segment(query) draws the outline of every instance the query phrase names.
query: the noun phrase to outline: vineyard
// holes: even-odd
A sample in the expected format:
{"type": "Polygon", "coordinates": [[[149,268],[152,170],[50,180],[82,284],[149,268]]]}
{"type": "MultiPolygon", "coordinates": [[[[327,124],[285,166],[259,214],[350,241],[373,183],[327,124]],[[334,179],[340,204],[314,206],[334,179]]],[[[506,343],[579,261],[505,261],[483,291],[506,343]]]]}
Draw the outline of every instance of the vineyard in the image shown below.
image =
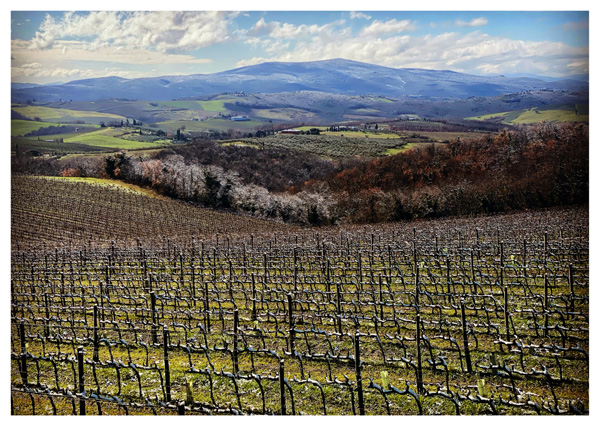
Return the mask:
{"type": "Polygon", "coordinates": [[[488,217],[325,228],[292,227],[203,209],[122,188],[32,177],[12,178],[11,323],[11,410],[14,415],[267,414],[307,415],[548,414],[589,414],[589,249],[587,208],[558,209],[488,217]]]}

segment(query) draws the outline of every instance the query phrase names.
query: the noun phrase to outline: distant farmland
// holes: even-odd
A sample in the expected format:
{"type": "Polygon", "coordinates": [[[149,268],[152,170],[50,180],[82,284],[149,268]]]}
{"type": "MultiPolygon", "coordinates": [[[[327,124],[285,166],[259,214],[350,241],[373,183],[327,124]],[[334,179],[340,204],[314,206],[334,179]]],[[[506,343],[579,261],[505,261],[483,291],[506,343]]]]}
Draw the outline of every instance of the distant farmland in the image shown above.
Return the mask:
{"type": "Polygon", "coordinates": [[[539,108],[538,107],[520,110],[488,114],[477,116],[467,117],[466,120],[475,120],[479,121],[496,119],[508,124],[530,124],[543,121],[556,122],[589,122],[589,114],[587,106],[578,106],[578,113],[575,112],[575,106],[568,106],[563,109],[559,108],[547,109],[539,108]]]}
{"type": "Polygon", "coordinates": [[[33,118],[37,117],[43,121],[47,122],[60,123],[74,122],[78,120],[91,123],[96,123],[103,121],[117,120],[119,121],[127,119],[120,115],[90,111],[84,111],[68,109],[43,107],[44,106],[13,106],[12,109],[26,117],[33,118]]]}
{"type": "MultiPolygon", "coordinates": [[[[36,131],[42,128],[58,127],[64,124],[60,123],[51,123],[38,121],[20,120],[11,120],[11,136],[23,136],[31,132],[36,131]]],[[[99,128],[99,126],[95,125],[77,125],[80,130],[87,130],[99,128]]]]}

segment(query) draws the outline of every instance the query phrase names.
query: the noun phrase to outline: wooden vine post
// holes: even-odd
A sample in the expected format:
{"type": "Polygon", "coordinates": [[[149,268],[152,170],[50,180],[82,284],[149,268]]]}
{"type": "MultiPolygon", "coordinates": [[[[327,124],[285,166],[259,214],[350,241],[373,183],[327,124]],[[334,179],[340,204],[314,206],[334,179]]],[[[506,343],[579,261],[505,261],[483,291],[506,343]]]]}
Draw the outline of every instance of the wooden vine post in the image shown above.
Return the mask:
{"type": "MultiPolygon", "coordinates": [[[[509,319],[509,310],[508,293],[508,289],[506,285],[505,284],[503,288],[504,304],[504,315],[506,334],[506,341],[510,341],[511,340],[510,336],[509,319]]],[[[503,268],[500,270],[503,271],[503,268]]]]}
{"type": "Polygon", "coordinates": [[[285,387],[285,377],[284,360],[280,358],[279,369],[279,375],[278,380],[279,384],[280,398],[281,415],[286,415],[286,410],[285,387]]]}
{"type": "Polygon", "coordinates": [[[153,345],[158,343],[157,334],[156,308],[156,296],[153,290],[150,294],[151,298],[151,337],[153,345]]]}
{"type": "Polygon", "coordinates": [[[575,304],[574,280],[574,268],[573,263],[569,264],[569,275],[570,297],[570,305],[571,317],[574,318],[575,304]]]}
{"type": "Polygon", "coordinates": [[[548,307],[549,300],[549,296],[548,279],[547,275],[544,275],[544,304],[543,308],[544,314],[544,329],[543,333],[544,337],[548,337],[548,315],[549,305],[548,307]]]}
{"type": "Polygon", "coordinates": [[[28,384],[27,357],[27,352],[25,338],[25,324],[22,319],[19,324],[19,331],[21,347],[21,373],[23,384],[26,385],[28,384]]]}
{"type": "Polygon", "coordinates": [[[164,326],[163,331],[163,346],[165,369],[165,382],[166,398],[166,402],[171,402],[171,392],[170,371],[169,364],[168,345],[169,347],[168,338],[168,330],[167,326],[164,326]]]}
{"type": "Polygon", "coordinates": [[[463,340],[464,350],[467,368],[467,370],[470,374],[472,371],[472,367],[471,360],[470,351],[468,343],[467,326],[466,318],[465,305],[465,300],[461,298],[461,317],[463,336],[463,340]]]}
{"type": "Polygon", "coordinates": [[[356,383],[358,399],[359,415],[365,415],[364,400],[362,384],[362,367],[360,357],[360,341],[359,334],[358,330],[355,334],[354,342],[355,356],[355,365],[356,383]]]}
{"type": "Polygon", "coordinates": [[[237,347],[238,337],[239,317],[239,313],[238,309],[235,309],[234,312],[233,338],[233,348],[232,353],[233,369],[233,373],[236,374],[238,373],[238,351],[237,347]]]}
{"type": "Polygon", "coordinates": [[[423,387],[422,367],[421,344],[421,336],[422,332],[421,327],[420,313],[417,311],[416,318],[416,340],[417,360],[416,377],[417,389],[418,393],[423,393],[424,388],[423,387]]]}
{"type": "Polygon", "coordinates": [[[85,416],[86,412],[85,400],[83,396],[85,391],[84,374],[84,350],[82,346],[77,347],[78,372],[79,384],[79,392],[82,396],[79,399],[80,415],[85,416]]]}
{"type": "Polygon", "coordinates": [[[93,311],[93,343],[94,347],[93,352],[93,361],[95,362],[99,362],[99,349],[98,326],[98,306],[94,304],[93,311]]]}
{"type": "Polygon", "coordinates": [[[288,311],[288,346],[289,352],[293,354],[295,350],[295,333],[293,317],[293,298],[291,293],[287,293],[288,311]]]}

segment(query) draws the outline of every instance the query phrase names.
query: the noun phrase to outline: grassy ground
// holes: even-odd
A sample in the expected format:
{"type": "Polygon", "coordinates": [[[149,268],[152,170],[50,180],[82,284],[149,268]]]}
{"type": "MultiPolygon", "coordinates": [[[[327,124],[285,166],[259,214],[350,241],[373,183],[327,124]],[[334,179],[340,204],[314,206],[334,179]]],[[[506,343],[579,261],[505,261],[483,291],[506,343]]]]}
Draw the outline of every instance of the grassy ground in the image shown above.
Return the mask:
{"type": "Polygon", "coordinates": [[[139,194],[158,199],[170,201],[170,199],[157,193],[154,190],[127,183],[117,180],[96,178],[78,177],[44,177],[45,179],[54,180],[58,182],[78,182],[90,185],[95,185],[112,190],[119,190],[135,194],[139,194]]]}
{"type": "Polygon", "coordinates": [[[558,109],[546,110],[540,110],[537,108],[532,108],[521,113],[516,119],[512,120],[512,124],[528,124],[542,121],[559,122],[579,122],[577,121],[589,122],[589,115],[576,115],[574,110],[567,111],[558,109]]]}
{"type": "Polygon", "coordinates": [[[329,128],[325,126],[300,126],[293,128],[298,130],[305,131],[309,130],[312,128],[316,128],[323,132],[324,131],[325,131],[329,128]]]}
{"type": "Polygon", "coordinates": [[[201,108],[206,111],[226,113],[227,109],[224,104],[229,100],[226,99],[212,99],[214,100],[202,101],[197,101],[201,108]]]}
{"type": "MultiPolygon", "coordinates": [[[[229,250],[206,245],[210,258],[195,255],[192,262],[190,240],[179,258],[167,253],[167,246],[144,246],[150,276],[161,277],[152,284],[158,298],[155,321],[170,328],[169,362],[172,399],[182,401],[187,398],[186,383],[190,383],[194,402],[256,412],[262,411],[261,393],[265,394],[267,411],[279,411],[279,394],[276,380],[261,380],[262,388],[252,379],[228,377],[220,373],[233,371],[232,355],[224,349],[233,347],[233,309],[239,311],[238,348],[269,349],[278,355],[242,353],[239,358],[240,373],[277,377],[279,356],[285,361],[285,376],[294,393],[295,412],[322,416],[322,396],[329,415],[352,415],[351,394],[356,402],[356,378],[353,360],[310,358],[308,354],[353,355],[355,331],[360,330],[363,387],[366,415],[417,415],[416,401],[407,395],[382,394],[368,387],[371,382],[384,387],[384,372],[397,390],[416,389],[415,369],[409,364],[416,361],[417,351],[411,243],[396,245],[388,255],[377,246],[406,240],[417,231],[422,250],[428,253],[420,263],[421,314],[423,337],[421,350],[424,391],[418,398],[426,415],[454,414],[455,407],[448,399],[430,396],[437,391],[472,395],[473,399],[460,401],[461,415],[491,414],[493,408],[500,414],[534,414],[534,408],[526,402],[568,410],[569,402],[579,400],[589,407],[589,363],[582,354],[565,355],[543,345],[557,344],[565,348],[577,340],[587,350],[587,260],[563,248],[579,240],[574,231],[559,237],[558,228],[539,216],[530,223],[516,216],[487,218],[477,222],[479,244],[474,241],[473,218],[452,224],[442,221],[377,228],[377,237],[369,227],[319,229],[319,237],[335,242],[348,230],[347,250],[328,251],[333,285],[341,287],[342,334],[335,334],[335,293],[327,289],[318,248],[314,247],[314,230],[293,230],[291,234],[271,234],[259,244],[259,233],[254,233],[255,250],[245,235],[229,250]],[[516,260],[507,263],[504,278],[510,285],[510,311],[516,344],[511,352],[499,339],[504,336],[503,308],[493,301],[501,300],[495,259],[498,226],[506,243],[525,234],[531,242],[550,230],[550,259],[564,259],[552,267],[551,303],[558,310],[551,314],[550,325],[563,325],[563,331],[553,327],[546,337],[538,333],[543,285],[540,246],[531,245],[527,284],[522,283],[518,246],[511,245],[516,260]],[[563,271],[567,261],[577,262],[577,316],[569,317],[560,314],[569,287],[563,271]],[[474,259],[482,287],[478,296],[474,295],[459,252],[476,243],[483,254],[474,259]],[[460,310],[457,306],[460,296],[467,300],[466,318],[472,332],[468,337],[474,372],[465,371],[460,310]],[[295,348],[302,358],[286,352],[288,332],[285,296],[288,291],[297,297],[294,312],[296,331],[295,348]],[[552,382],[541,374],[532,376],[491,374],[492,358],[497,365],[524,372],[548,368],[552,382]],[[451,225],[460,237],[441,238],[439,251],[421,234],[437,233],[451,225]],[[257,281],[257,320],[252,320],[251,281],[257,281]],[[208,283],[210,322],[208,326],[201,284],[208,283]],[[192,264],[195,264],[197,292],[195,307],[191,299],[192,264]],[[353,381],[350,389],[332,384],[334,378],[353,381]],[[446,281],[445,259],[452,261],[452,280],[446,281]],[[448,369],[426,362],[442,356],[448,369]],[[265,253],[271,261],[267,275],[261,267],[265,253]],[[309,377],[323,385],[323,394],[315,384],[298,382],[309,377]],[[378,292],[374,274],[381,274],[384,284],[378,292]],[[358,269],[356,249],[362,248],[362,269],[358,269]],[[492,396],[494,407],[478,399],[492,396]],[[560,342],[565,332],[569,335],[567,345],[560,342]],[[514,220],[520,227],[506,227],[514,220]],[[209,370],[211,381],[201,372],[209,370]],[[537,320],[530,318],[537,308],[537,320]]],[[[103,300],[108,319],[101,324],[99,358],[102,362],[93,375],[91,363],[84,365],[85,389],[102,395],[118,395],[125,403],[164,400],[161,388],[165,366],[160,329],[157,346],[151,343],[147,283],[137,244],[110,256],[112,283],[103,300]],[[156,369],[142,370],[139,382],[130,365],[143,367],[156,365],[163,373],[161,377],[156,369]],[[140,341],[149,347],[147,353],[140,341]]],[[[27,319],[27,351],[38,357],[59,353],[74,356],[76,344],[69,344],[74,334],[85,343],[85,359],[91,359],[92,345],[82,337],[90,330],[93,297],[105,281],[106,251],[88,249],[85,266],[73,261],[67,264],[58,254],[15,256],[12,268],[14,275],[13,316],[27,319]],[[60,333],[61,338],[43,338],[45,322],[29,320],[47,316],[42,303],[27,309],[20,304],[30,303],[32,270],[40,274],[45,262],[57,274],[47,289],[50,299],[49,335],[60,333]],[[81,279],[69,280],[70,263],[81,279]],[[57,276],[66,275],[64,283],[57,276]]],[[[75,392],[76,377],[69,362],[39,361],[40,370],[29,360],[29,380],[75,392]]],[[[18,392],[12,393],[16,414],[32,414],[32,401],[18,392]]],[[[19,340],[16,319],[11,327],[11,351],[19,353],[19,340]]],[[[41,397],[36,401],[37,413],[51,413],[50,400],[41,397]]],[[[11,360],[11,384],[21,387],[19,367],[11,360]]],[[[121,407],[102,402],[103,414],[120,414],[121,407]]],[[[70,414],[73,408],[68,404],[58,406],[60,414],[70,414]]],[[[88,413],[96,414],[96,405],[90,400],[88,413]]],[[[288,414],[293,409],[287,394],[288,414]]]]}
{"type": "MultiPolygon", "coordinates": [[[[11,136],[22,136],[29,133],[33,131],[39,130],[40,128],[57,127],[62,125],[62,123],[51,123],[34,121],[22,120],[11,120],[11,136]]],[[[96,125],[75,125],[82,130],[90,130],[100,127],[96,125]]],[[[60,137],[60,135],[50,135],[49,138],[56,137],[60,137]]]]}
{"type": "Polygon", "coordinates": [[[573,106],[566,108],[535,108],[497,113],[465,118],[468,120],[474,120],[481,121],[493,119],[501,119],[503,123],[512,124],[530,124],[544,121],[555,122],[589,122],[589,116],[586,109],[582,108],[582,114],[576,114],[573,106]]]}
{"type": "Polygon", "coordinates": [[[74,121],[76,118],[87,122],[91,119],[97,120],[102,119],[106,121],[115,120],[125,120],[126,118],[120,115],[90,111],[85,111],[57,108],[52,108],[37,106],[16,106],[11,108],[29,118],[39,117],[42,121],[55,122],[63,122],[74,121]]]}
{"type": "MultiPolygon", "coordinates": [[[[267,411],[277,413],[280,406],[277,378],[280,357],[285,362],[285,377],[293,392],[296,413],[323,415],[322,397],[329,415],[352,415],[352,397],[357,405],[355,365],[353,336],[360,331],[363,386],[366,415],[417,415],[417,402],[410,395],[385,394],[368,387],[371,382],[384,387],[383,374],[396,389],[416,388],[415,364],[420,348],[424,390],[418,397],[425,415],[454,415],[453,402],[430,393],[455,392],[474,399],[460,401],[460,414],[535,414],[534,403],[541,407],[557,406],[565,413],[571,402],[589,407],[589,360],[579,351],[563,352],[561,348],[589,347],[589,265],[586,208],[566,209],[479,218],[450,219],[365,226],[306,228],[287,227],[214,212],[167,200],[158,200],[132,186],[105,180],[14,178],[12,239],[28,238],[36,240],[35,249],[13,249],[11,264],[11,354],[21,354],[18,324],[24,319],[26,351],[38,358],[27,360],[30,388],[38,390],[38,384],[77,393],[77,363],[71,363],[79,344],[85,347],[84,383],[87,395],[117,396],[126,403],[154,404],[160,414],[174,413],[158,408],[165,398],[160,384],[166,380],[162,325],[168,326],[171,394],[174,401],[186,401],[188,381],[194,402],[260,414],[264,392],[267,411]],[[100,324],[99,364],[92,363],[93,306],[100,304],[100,324]],[[466,300],[465,315],[473,372],[466,371],[460,299],[466,300]],[[239,372],[246,377],[225,375],[233,371],[232,347],[273,352],[239,355],[239,372]],[[289,326],[287,295],[292,295],[296,354],[288,352],[289,326]],[[503,292],[499,281],[508,287],[509,330],[505,329],[503,292]],[[72,235],[95,227],[106,240],[72,235]],[[417,347],[416,306],[420,306],[422,341],[417,347]],[[507,367],[516,377],[493,373],[491,363],[507,367]],[[149,284],[156,297],[155,320],[151,320],[149,284]],[[511,329],[515,336],[511,351],[501,340],[511,329]],[[239,311],[238,340],[234,342],[234,312],[239,311]],[[567,277],[571,262],[575,266],[573,292],[567,277]],[[158,324],[157,345],[151,344],[152,324],[158,324]],[[521,249],[523,240],[529,241],[526,267],[521,249]],[[233,221],[216,232],[211,226],[226,220],[233,221]],[[547,337],[542,331],[545,311],[549,315],[547,337]],[[520,374],[546,369],[551,376],[520,374]],[[193,220],[202,211],[208,226],[193,220]],[[418,247],[418,263],[414,263],[412,244],[418,247]],[[333,382],[351,380],[351,389],[333,382]],[[44,251],[40,243],[54,233],[44,251]],[[129,240],[108,241],[124,234],[129,240]],[[479,398],[493,397],[494,406],[479,398]],[[416,290],[416,268],[421,272],[416,290]],[[336,333],[338,317],[343,331],[336,333]],[[38,218],[37,227],[26,221],[38,218]],[[264,377],[255,381],[249,373],[264,377]],[[139,382],[132,365],[140,371],[139,382]]],[[[12,408],[17,415],[35,414],[53,414],[48,393],[31,398],[23,391],[17,360],[11,359],[12,408]]],[[[68,395],[53,399],[58,414],[71,415],[75,411],[68,395]]],[[[125,414],[119,405],[102,401],[102,414],[125,414]]],[[[91,398],[86,405],[89,414],[97,414],[97,404],[91,398]]],[[[131,408],[130,414],[152,414],[151,408],[131,408]]],[[[293,408],[287,392],[288,414],[293,408]]]]}
{"type": "Polygon", "coordinates": [[[321,133],[325,135],[337,136],[341,136],[353,138],[360,138],[383,139],[398,139],[401,137],[394,133],[383,133],[375,131],[345,131],[333,132],[325,131],[321,133]]]}
{"type": "Polygon", "coordinates": [[[197,101],[160,101],[156,107],[150,105],[152,108],[157,110],[167,108],[183,109],[198,110],[203,110],[201,103],[197,101]]]}
{"type": "Polygon", "coordinates": [[[42,153],[49,153],[53,155],[67,156],[72,155],[95,155],[92,153],[103,153],[110,152],[114,150],[109,148],[93,146],[84,144],[74,143],[46,142],[45,140],[41,140],[25,138],[12,138],[11,143],[11,151],[15,152],[18,145],[20,152],[25,152],[29,150],[33,150],[42,153]]]}
{"type": "Polygon", "coordinates": [[[296,108],[255,108],[250,111],[252,116],[266,119],[286,121],[306,121],[318,118],[316,113],[296,108]]]}
{"type": "Polygon", "coordinates": [[[201,121],[186,121],[172,120],[156,123],[158,127],[168,132],[175,132],[183,126],[185,126],[185,132],[204,132],[212,130],[215,131],[226,131],[230,129],[236,129],[249,130],[264,125],[264,122],[254,120],[246,121],[234,121],[227,119],[214,118],[201,121]]]}
{"type": "Polygon", "coordinates": [[[401,153],[409,150],[419,146],[421,144],[411,143],[407,143],[407,144],[400,148],[391,148],[386,151],[386,155],[393,155],[401,153]]]}
{"type": "Polygon", "coordinates": [[[119,149],[130,149],[156,147],[165,143],[160,141],[156,142],[142,142],[134,140],[126,140],[119,137],[129,133],[129,130],[118,128],[106,128],[90,133],[78,135],[64,139],[64,143],[74,143],[99,147],[119,149]]]}
{"type": "Polygon", "coordinates": [[[258,150],[259,146],[258,144],[247,143],[239,141],[234,141],[236,142],[226,142],[221,144],[221,145],[226,146],[239,146],[257,148],[258,150]]]}

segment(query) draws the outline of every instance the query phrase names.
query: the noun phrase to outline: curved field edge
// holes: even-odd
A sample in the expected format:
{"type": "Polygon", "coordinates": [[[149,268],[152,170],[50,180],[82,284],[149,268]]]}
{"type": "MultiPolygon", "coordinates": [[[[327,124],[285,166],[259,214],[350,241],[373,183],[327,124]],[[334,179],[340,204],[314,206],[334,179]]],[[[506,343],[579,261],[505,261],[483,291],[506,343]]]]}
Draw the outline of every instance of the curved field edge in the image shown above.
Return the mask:
{"type": "Polygon", "coordinates": [[[286,231],[290,226],[235,214],[198,207],[192,204],[163,197],[150,190],[106,179],[41,177],[35,176],[17,176],[11,178],[11,239],[13,246],[20,247],[37,246],[45,243],[54,244],[84,244],[92,240],[104,245],[111,241],[160,240],[167,238],[174,240],[196,236],[200,239],[222,234],[250,233],[254,231],[286,231]]]}
{"type": "Polygon", "coordinates": [[[99,178],[81,177],[65,177],[43,176],[39,176],[39,178],[44,179],[67,182],[78,182],[93,185],[97,185],[107,189],[124,191],[136,194],[141,194],[153,198],[171,201],[171,199],[159,194],[155,191],[150,189],[140,187],[136,185],[117,180],[99,178]]]}

